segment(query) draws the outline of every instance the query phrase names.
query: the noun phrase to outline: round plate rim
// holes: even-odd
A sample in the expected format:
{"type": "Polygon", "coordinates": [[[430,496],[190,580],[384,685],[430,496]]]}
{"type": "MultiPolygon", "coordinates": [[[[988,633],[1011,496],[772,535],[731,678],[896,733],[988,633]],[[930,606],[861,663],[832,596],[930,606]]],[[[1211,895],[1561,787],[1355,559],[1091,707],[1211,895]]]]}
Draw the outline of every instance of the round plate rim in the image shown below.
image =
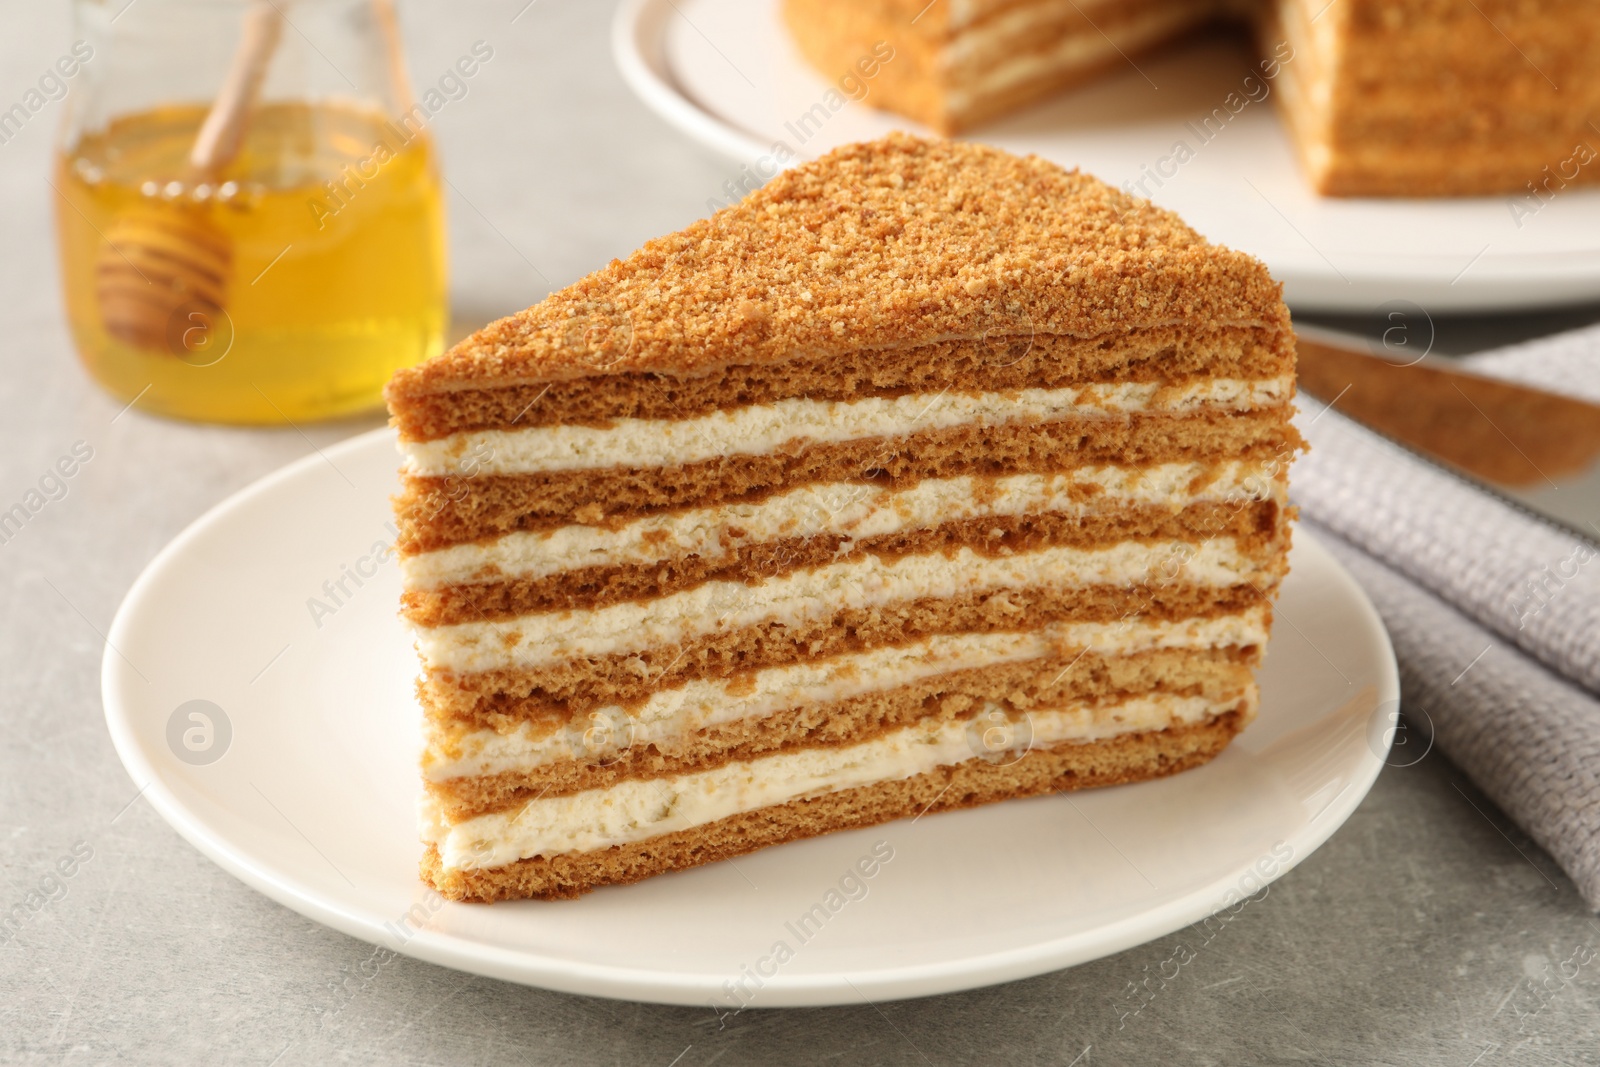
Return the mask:
{"type": "MultiPolygon", "coordinates": [[[[180,565],[187,550],[233,512],[321,464],[378,445],[393,449],[394,431],[386,427],[364,433],[291,462],[236,491],[189,524],[148,563],[117,608],[102,658],[101,680],[105,719],[117,754],[141,794],[183,838],[233,876],[285,907],[348,935],[429,962],[480,975],[573,994],[678,1005],[703,1005],[721,991],[709,981],[651,970],[555,960],[423,929],[398,945],[380,919],[325,897],[251,856],[248,850],[218,834],[169,787],[134,735],[133,719],[139,712],[125,693],[132,680],[118,650],[173,567],[180,565]]],[[[882,969],[863,974],[781,975],[764,986],[761,1008],[839,1005],[950,993],[1030,977],[1084,963],[1161,937],[1214,914],[1248,867],[1142,912],[1091,931],[989,955],[954,959],[940,964],[882,969]]],[[[1349,818],[1376,780],[1384,760],[1364,760],[1348,785],[1321,814],[1288,839],[1294,856],[1266,881],[1276,880],[1322,845],[1349,818]]],[[[1365,619],[1364,631],[1378,638],[1382,655],[1374,707],[1399,699],[1398,673],[1392,645],[1375,607],[1347,570],[1302,526],[1294,535],[1321,554],[1343,594],[1365,619]]]]}
{"type": "MultiPolygon", "coordinates": [[[[1331,277],[1311,251],[1273,266],[1273,276],[1284,283],[1287,301],[1298,310],[1325,313],[1370,313],[1376,305],[1391,299],[1409,300],[1441,313],[1533,310],[1564,307],[1592,300],[1600,278],[1600,250],[1558,253],[1501,253],[1470,264],[1470,280],[1456,257],[1421,252],[1374,264],[1357,278],[1331,277]]],[[[771,146],[692,100],[673,79],[662,40],[666,21],[675,10],[674,0],[622,0],[614,14],[611,32],[612,57],[626,84],[649,109],[681,132],[734,161],[746,162],[767,155],[771,146]]]]}

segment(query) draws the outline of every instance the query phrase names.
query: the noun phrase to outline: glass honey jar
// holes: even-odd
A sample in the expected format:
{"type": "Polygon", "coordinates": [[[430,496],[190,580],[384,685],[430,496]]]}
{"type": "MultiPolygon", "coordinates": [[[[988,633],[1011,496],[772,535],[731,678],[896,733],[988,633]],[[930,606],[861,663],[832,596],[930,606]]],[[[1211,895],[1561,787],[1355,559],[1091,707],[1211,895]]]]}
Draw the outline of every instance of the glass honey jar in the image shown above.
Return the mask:
{"type": "Polygon", "coordinates": [[[447,292],[441,184],[426,108],[413,104],[390,0],[79,0],[74,10],[84,59],[72,85],[52,178],[66,309],[76,347],[93,378],[125,403],[168,416],[229,423],[293,423],[373,409],[390,374],[440,351],[446,326],[447,292]]]}

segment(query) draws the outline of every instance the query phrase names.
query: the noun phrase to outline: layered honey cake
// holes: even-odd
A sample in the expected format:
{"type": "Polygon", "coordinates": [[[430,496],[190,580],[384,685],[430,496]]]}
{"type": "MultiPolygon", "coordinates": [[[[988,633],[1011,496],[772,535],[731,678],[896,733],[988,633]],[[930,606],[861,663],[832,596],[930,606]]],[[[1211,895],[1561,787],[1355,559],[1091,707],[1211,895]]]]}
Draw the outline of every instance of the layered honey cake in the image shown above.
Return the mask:
{"type": "Polygon", "coordinates": [[[405,607],[422,661],[424,878],[452,900],[565,897],[822,833],[1011,798],[1152,778],[1204,764],[1255,714],[1259,664],[1289,546],[1286,465],[1300,441],[1290,424],[1295,346],[1279,287],[1256,259],[1208,243],[1173,215],[1073,171],[985,147],[899,136],[845,148],[783,174],[738,204],[646,246],[392,380],[387,396],[405,457],[397,508],[405,607]]]}
{"type": "Polygon", "coordinates": [[[982,0],[782,0],[782,16],[803,56],[831,80],[892,49],[893,60],[877,67],[867,103],[908,116],[946,134],[968,130],[1062,89],[1134,65],[1144,53],[1218,19],[1244,24],[1253,32],[1262,59],[1242,91],[1218,100],[1193,101],[1198,122],[1225,127],[1242,99],[1273,91],[1313,186],[1325,195],[1428,196],[1536,192],[1541,198],[1566,185],[1597,180],[1600,112],[1600,5],[1591,0],[982,0]]]}

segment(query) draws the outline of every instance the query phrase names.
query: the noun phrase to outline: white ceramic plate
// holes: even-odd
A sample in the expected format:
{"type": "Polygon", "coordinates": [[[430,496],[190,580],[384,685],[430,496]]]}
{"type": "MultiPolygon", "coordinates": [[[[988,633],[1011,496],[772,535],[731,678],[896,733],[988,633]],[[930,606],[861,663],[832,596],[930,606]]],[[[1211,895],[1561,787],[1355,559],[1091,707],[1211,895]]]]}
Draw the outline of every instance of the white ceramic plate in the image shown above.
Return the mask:
{"type": "MultiPolygon", "coordinates": [[[[1020,153],[1033,153],[1084,170],[1114,185],[1140,181],[1148,167],[1172,171],[1170,178],[1145,179],[1143,195],[1175,211],[1210,239],[1257,255],[1285,285],[1287,301],[1297,310],[1368,313],[1392,301],[1407,301],[1433,313],[1537,308],[1600,298],[1600,189],[1563,188],[1547,203],[1523,197],[1417,200],[1317,198],[1305,184],[1269,94],[1243,84],[1258,59],[1242,42],[1222,34],[1209,34],[1131,64],[1128,69],[980,129],[972,137],[1020,153]],[[1194,128],[1232,93],[1262,98],[1245,106],[1205,142],[1194,128]],[[1169,160],[1180,140],[1194,152],[1181,167],[1169,160]]],[[[614,27],[613,53],[626,80],[648,105],[691,136],[752,169],[728,168],[735,184],[751,172],[770,177],[778,142],[803,161],[844,143],[871,139],[915,123],[850,101],[802,128],[800,121],[834,87],[799,58],[777,18],[777,0],[625,0],[614,27]]],[[[727,191],[707,190],[725,202],[727,191]]]]}
{"type": "Polygon", "coordinates": [[[756,1006],[817,1005],[933,994],[1023,977],[1083,962],[1174,931],[1254,891],[1318,847],[1358,804],[1380,769],[1398,689],[1391,650],[1379,620],[1355,585],[1311,538],[1300,532],[1265,670],[1261,717],[1214,763],[1168,780],[944,814],[782,846],[736,860],[558,903],[446,904],[418,881],[414,806],[419,712],[413,700],[414,652],[397,615],[398,570],[382,556],[398,459],[391,431],[376,431],[306,458],[244,490],[196,522],[154,560],[129,593],[112,626],[102,674],[107,721],[121,759],[143,793],[182,835],[236,877],[292,909],[361,939],[467,971],[571,992],[672,1003],[731,1005],[723,986],[753,969],[768,970],[756,1006]],[[894,854],[869,880],[802,943],[788,927],[819,904],[875,845],[894,854]],[[780,969],[770,958],[779,940],[795,951],[780,969]]]}

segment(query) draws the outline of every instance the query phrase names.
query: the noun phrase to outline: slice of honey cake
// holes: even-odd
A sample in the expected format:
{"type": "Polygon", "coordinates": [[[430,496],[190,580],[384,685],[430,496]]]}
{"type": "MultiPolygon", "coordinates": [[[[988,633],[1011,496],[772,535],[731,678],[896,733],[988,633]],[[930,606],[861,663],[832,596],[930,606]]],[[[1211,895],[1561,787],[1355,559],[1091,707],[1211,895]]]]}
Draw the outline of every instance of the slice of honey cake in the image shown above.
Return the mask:
{"type": "Polygon", "coordinates": [[[1289,543],[1285,463],[1293,452],[1294,342],[1279,287],[1254,258],[1209,244],[1169,213],[1049,163],[980,146],[896,137],[848,147],[780,176],[740,203],[646,246],[393,380],[387,395],[406,459],[397,506],[407,614],[422,658],[424,878],[454,900],[569,896],[811,835],[1001,799],[1152,778],[1213,758],[1254,715],[1258,665],[1289,543]]]}

